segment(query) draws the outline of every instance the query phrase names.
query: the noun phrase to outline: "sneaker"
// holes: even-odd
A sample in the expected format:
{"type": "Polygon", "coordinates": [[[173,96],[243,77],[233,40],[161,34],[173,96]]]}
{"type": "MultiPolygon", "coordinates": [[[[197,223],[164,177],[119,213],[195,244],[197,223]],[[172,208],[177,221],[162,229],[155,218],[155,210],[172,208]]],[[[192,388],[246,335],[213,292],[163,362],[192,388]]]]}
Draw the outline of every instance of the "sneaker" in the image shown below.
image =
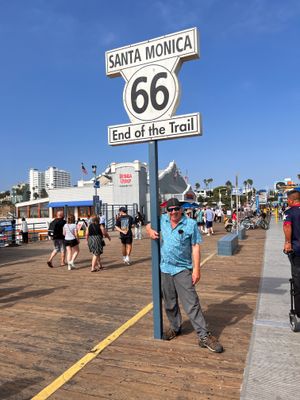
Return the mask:
{"type": "Polygon", "coordinates": [[[163,334],[162,338],[163,340],[167,340],[167,341],[171,340],[177,336],[181,334],[181,329],[180,329],[177,331],[173,330],[172,328],[168,328],[163,334]]]}
{"type": "Polygon", "coordinates": [[[199,346],[203,348],[208,348],[210,351],[218,353],[222,353],[223,351],[224,350],[222,345],[218,342],[217,338],[208,333],[208,335],[202,338],[200,338],[199,342],[199,346]]]}
{"type": "Polygon", "coordinates": [[[126,256],[124,262],[125,264],[130,265],[130,260],[128,256],[126,256]]]}
{"type": "Polygon", "coordinates": [[[68,262],[68,270],[71,270],[75,267],[73,263],[72,262],[68,262]]]}
{"type": "Polygon", "coordinates": [[[47,261],[47,263],[48,267],[53,268],[52,262],[51,261],[47,261]]]}

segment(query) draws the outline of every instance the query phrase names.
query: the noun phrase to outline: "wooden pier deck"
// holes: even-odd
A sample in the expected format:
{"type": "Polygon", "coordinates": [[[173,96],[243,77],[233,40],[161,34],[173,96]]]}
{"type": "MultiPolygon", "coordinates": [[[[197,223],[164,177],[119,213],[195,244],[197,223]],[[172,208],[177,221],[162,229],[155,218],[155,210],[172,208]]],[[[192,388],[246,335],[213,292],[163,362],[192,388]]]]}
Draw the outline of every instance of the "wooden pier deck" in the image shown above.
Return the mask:
{"type": "MultiPolygon", "coordinates": [[[[106,245],[103,260],[105,270],[97,273],[89,273],[90,255],[83,239],[76,270],[68,272],[66,267],[59,267],[59,258],[55,259],[56,268],[50,269],[45,265],[53,243],[46,241],[15,248],[0,249],[0,310],[1,316],[0,337],[1,341],[0,360],[0,399],[31,399],[74,364],[151,302],[151,267],[150,238],[134,242],[131,266],[122,265],[120,245],[117,235],[113,234],[112,241],[106,245]]],[[[225,353],[215,354],[199,347],[195,333],[184,314],[183,335],[169,342],[153,340],[152,311],[145,315],[83,368],[70,380],[56,390],[49,398],[58,400],[129,399],[180,399],[240,399],[240,390],[252,328],[263,259],[265,232],[261,230],[249,231],[246,241],[240,241],[239,253],[232,257],[220,257],[215,255],[203,265],[201,280],[197,288],[205,315],[211,329],[225,347],[225,353]]],[[[202,248],[202,260],[216,252],[216,241],[226,233],[223,224],[215,224],[216,236],[204,237],[202,248]]]]}

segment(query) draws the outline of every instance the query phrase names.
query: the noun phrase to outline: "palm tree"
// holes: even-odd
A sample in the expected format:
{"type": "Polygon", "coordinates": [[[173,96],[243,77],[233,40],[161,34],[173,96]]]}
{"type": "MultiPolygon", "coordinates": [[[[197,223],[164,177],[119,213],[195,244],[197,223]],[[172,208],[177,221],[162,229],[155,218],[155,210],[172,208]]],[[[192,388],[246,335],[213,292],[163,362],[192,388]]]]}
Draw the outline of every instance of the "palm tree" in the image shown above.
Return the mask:
{"type": "Polygon", "coordinates": [[[226,181],[225,185],[227,189],[227,193],[229,194],[231,192],[232,188],[233,185],[232,185],[231,181],[227,180],[229,181],[226,181]]]}
{"type": "MultiPolygon", "coordinates": [[[[209,186],[213,181],[213,178],[209,178],[208,181],[209,186]]],[[[211,187],[210,188],[211,190],[211,187]]]]}
{"type": "Polygon", "coordinates": [[[249,185],[250,189],[252,189],[253,181],[252,179],[247,179],[247,184],[249,185]]]}
{"type": "Polygon", "coordinates": [[[243,183],[245,190],[245,195],[247,192],[248,182],[246,179],[243,183]]]}
{"type": "Polygon", "coordinates": [[[195,183],[195,188],[198,192],[200,188],[200,183],[196,182],[198,183],[195,183]]]}
{"type": "MultiPolygon", "coordinates": [[[[249,200],[251,199],[253,188],[252,189],[253,184],[253,180],[251,179],[247,179],[247,183],[249,187],[250,191],[249,189],[249,200]]],[[[248,199],[248,195],[247,193],[247,197],[248,199]]]]}
{"type": "Polygon", "coordinates": [[[208,179],[204,179],[203,181],[205,185],[206,190],[208,187],[208,179]]]}

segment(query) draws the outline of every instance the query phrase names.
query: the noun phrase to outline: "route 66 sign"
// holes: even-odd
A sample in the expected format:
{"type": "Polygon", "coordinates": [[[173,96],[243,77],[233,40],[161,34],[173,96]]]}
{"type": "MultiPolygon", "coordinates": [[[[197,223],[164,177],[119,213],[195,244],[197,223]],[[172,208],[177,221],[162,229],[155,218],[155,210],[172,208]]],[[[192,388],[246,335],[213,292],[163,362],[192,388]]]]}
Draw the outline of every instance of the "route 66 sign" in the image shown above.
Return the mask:
{"type": "Polygon", "coordinates": [[[151,64],[152,65],[145,66],[136,71],[134,74],[126,84],[124,89],[123,100],[125,108],[131,120],[144,121],[150,121],[159,119],[165,116],[171,116],[176,105],[176,101],[178,97],[179,90],[178,80],[176,75],[171,73],[168,69],[161,65],[151,64]]]}
{"type": "Polygon", "coordinates": [[[193,28],[155,39],[106,52],[106,74],[113,77],[122,75],[126,82],[123,94],[123,103],[132,124],[117,125],[108,127],[108,140],[111,145],[134,143],[145,141],[197,135],[201,134],[201,125],[199,113],[185,115],[175,119],[173,117],[179,102],[180,92],[177,75],[182,62],[199,57],[199,50],[197,29],[193,28]]]}

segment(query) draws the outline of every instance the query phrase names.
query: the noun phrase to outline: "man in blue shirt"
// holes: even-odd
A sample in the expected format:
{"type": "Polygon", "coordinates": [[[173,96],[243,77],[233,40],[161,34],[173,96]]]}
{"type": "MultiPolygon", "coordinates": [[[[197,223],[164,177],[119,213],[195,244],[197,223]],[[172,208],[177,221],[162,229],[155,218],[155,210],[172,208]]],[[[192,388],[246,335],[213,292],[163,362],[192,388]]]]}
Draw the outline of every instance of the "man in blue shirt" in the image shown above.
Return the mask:
{"type": "Polygon", "coordinates": [[[200,279],[200,243],[202,240],[196,222],[192,219],[184,216],[180,203],[177,198],[172,198],[167,201],[167,214],[162,215],[161,220],[161,230],[160,234],[151,228],[150,224],[147,225],[146,230],[150,237],[155,240],[161,238],[161,260],[160,264],[161,276],[161,286],[166,314],[170,323],[170,327],[163,335],[163,340],[170,340],[177,336],[181,333],[181,328],[182,320],[178,300],[179,298],[199,338],[199,346],[207,348],[214,352],[220,353],[224,350],[222,346],[218,341],[207,329],[206,324],[201,308],[195,286],[200,279]]]}
{"type": "Polygon", "coordinates": [[[213,222],[215,217],[215,213],[211,210],[210,206],[207,206],[204,214],[206,222],[207,235],[209,236],[214,233],[213,230],[213,222]]]}
{"type": "Polygon", "coordinates": [[[287,195],[287,199],[289,208],[284,212],[283,221],[283,229],[285,237],[284,250],[286,253],[290,253],[289,259],[291,263],[292,275],[294,281],[295,301],[295,310],[297,315],[300,319],[300,192],[296,190],[290,190],[287,195]]]}

